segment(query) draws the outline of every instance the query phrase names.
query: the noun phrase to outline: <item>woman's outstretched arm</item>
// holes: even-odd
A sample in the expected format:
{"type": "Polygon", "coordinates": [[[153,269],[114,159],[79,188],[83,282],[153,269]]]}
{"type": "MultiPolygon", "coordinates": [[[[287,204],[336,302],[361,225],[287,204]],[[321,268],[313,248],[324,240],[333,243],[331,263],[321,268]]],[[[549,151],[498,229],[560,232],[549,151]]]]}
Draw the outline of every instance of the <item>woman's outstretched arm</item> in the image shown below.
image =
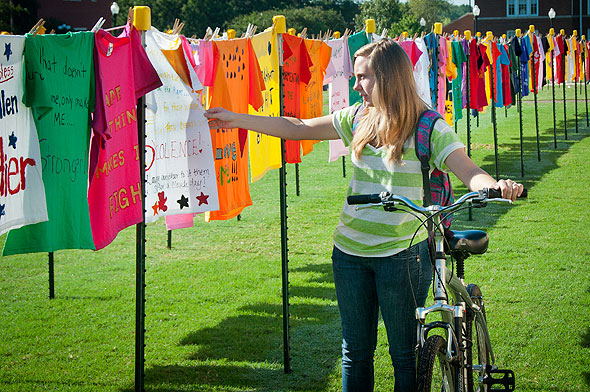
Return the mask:
{"type": "Polygon", "coordinates": [[[205,112],[205,117],[209,119],[209,126],[211,129],[226,128],[241,128],[250,130],[285,139],[296,140],[321,140],[340,139],[332,123],[332,115],[323,116],[311,119],[300,119],[289,117],[273,117],[244,114],[235,113],[222,108],[211,108],[205,112]]]}

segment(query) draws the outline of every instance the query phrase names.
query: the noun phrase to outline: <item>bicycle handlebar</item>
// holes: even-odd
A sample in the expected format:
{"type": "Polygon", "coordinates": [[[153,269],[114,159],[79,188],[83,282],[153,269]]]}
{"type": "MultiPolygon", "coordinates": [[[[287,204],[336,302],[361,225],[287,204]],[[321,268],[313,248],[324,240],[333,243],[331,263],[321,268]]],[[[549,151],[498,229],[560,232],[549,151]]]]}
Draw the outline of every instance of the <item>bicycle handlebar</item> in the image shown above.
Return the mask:
{"type": "MultiPolygon", "coordinates": [[[[348,205],[371,204],[389,206],[397,204],[403,205],[419,213],[427,215],[431,215],[437,212],[452,212],[460,208],[462,204],[467,202],[476,207],[480,207],[485,206],[488,201],[498,201],[511,202],[509,199],[502,199],[501,190],[490,188],[485,188],[481,190],[467,193],[450,205],[446,206],[440,206],[422,207],[417,205],[408,199],[402,196],[393,195],[387,192],[382,192],[379,194],[366,194],[347,196],[348,205]]],[[[528,191],[525,189],[519,198],[527,197],[528,191]]]]}

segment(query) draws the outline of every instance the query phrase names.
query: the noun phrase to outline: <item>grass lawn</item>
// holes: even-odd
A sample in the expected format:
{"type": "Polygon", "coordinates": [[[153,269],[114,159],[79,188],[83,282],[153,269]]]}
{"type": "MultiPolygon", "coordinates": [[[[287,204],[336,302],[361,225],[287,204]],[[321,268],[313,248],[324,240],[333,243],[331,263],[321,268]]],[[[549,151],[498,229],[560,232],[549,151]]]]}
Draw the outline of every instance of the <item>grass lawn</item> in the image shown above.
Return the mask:
{"type": "MultiPolygon", "coordinates": [[[[198,216],[193,228],[173,231],[172,249],[167,249],[167,234],[163,219],[147,227],[145,384],[148,391],[338,391],[340,387],[340,326],[330,262],[332,236],[350,177],[343,178],[341,162],[327,163],[328,143],[320,143],[300,166],[300,196],[296,196],[294,166],[287,167],[292,374],[283,373],[281,262],[278,172],[271,172],[250,187],[254,205],[244,210],[241,220],[206,223],[198,216]]],[[[557,148],[554,148],[551,90],[546,88],[538,97],[541,161],[538,161],[533,98],[526,98],[523,109],[525,176],[521,177],[519,119],[516,107],[498,110],[499,175],[523,181],[529,189],[529,198],[511,206],[497,205],[475,211],[471,222],[465,212],[455,217],[454,229],[477,228],[488,230],[491,246],[485,255],[466,260],[466,280],[481,285],[498,366],[515,370],[517,391],[543,391],[584,392],[590,390],[590,315],[586,309],[590,303],[590,243],[584,239],[589,223],[587,175],[590,168],[590,141],[583,98],[579,103],[579,134],[574,131],[574,102],[567,102],[568,140],[564,140],[563,103],[557,102],[557,148]]],[[[134,384],[135,285],[135,228],[125,229],[109,247],[97,252],[76,250],[55,252],[56,299],[48,300],[47,253],[3,257],[0,261],[0,391],[133,391],[134,384]]],[[[493,135],[489,111],[481,116],[479,128],[472,119],[472,157],[487,171],[495,175],[493,135]]],[[[376,391],[393,391],[393,374],[382,324],[376,356],[376,391]]],[[[458,132],[466,142],[465,118],[458,123],[458,132]]],[[[455,194],[465,193],[465,188],[455,179],[455,194]]],[[[567,88],[568,99],[573,98],[573,88],[567,88]]],[[[555,96],[562,98],[562,89],[558,88],[555,96]]]]}

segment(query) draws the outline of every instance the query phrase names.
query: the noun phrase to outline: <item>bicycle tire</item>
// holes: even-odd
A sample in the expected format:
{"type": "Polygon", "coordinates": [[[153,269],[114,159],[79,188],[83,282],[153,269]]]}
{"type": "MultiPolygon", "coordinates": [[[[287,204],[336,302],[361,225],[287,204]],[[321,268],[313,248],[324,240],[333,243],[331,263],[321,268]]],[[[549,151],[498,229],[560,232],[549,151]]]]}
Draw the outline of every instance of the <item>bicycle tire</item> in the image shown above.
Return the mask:
{"type": "Polygon", "coordinates": [[[455,392],[455,385],[454,380],[455,376],[455,366],[446,361],[447,341],[442,336],[434,335],[428,338],[423,346],[420,350],[418,355],[417,378],[417,392],[455,392]]]}
{"type": "MultiPolygon", "coordinates": [[[[467,392],[488,392],[488,385],[482,383],[486,371],[486,367],[490,362],[490,356],[485,341],[484,325],[477,320],[473,311],[469,308],[467,312],[465,333],[466,345],[466,352],[465,352],[468,371],[466,372],[467,392]]],[[[486,320],[485,309],[480,288],[474,284],[467,285],[467,291],[470,296],[473,303],[480,307],[484,320],[486,320]]]]}

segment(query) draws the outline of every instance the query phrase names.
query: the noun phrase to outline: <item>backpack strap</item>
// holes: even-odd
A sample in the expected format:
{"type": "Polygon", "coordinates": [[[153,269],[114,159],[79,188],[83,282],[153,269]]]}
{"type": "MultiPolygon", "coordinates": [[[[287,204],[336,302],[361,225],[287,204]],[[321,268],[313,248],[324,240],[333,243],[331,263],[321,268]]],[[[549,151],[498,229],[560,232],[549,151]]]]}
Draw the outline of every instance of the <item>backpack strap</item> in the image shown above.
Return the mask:
{"type": "Polygon", "coordinates": [[[443,117],[438,112],[431,110],[426,110],[420,117],[414,134],[415,136],[415,150],[418,158],[421,163],[421,169],[423,180],[424,197],[423,202],[424,206],[428,206],[432,204],[432,199],[430,181],[430,166],[429,162],[431,157],[430,144],[431,133],[437,120],[443,117]]]}

